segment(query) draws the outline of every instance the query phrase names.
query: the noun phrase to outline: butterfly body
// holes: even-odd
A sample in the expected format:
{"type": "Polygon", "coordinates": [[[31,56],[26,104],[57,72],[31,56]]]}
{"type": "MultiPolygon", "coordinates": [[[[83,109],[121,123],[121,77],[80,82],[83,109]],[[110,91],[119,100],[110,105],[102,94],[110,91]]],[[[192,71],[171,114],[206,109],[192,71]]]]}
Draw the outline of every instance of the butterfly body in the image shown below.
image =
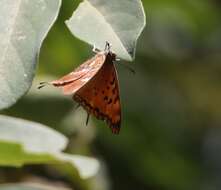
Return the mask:
{"type": "Polygon", "coordinates": [[[94,115],[98,119],[105,120],[108,125],[111,129],[114,134],[118,134],[120,130],[121,120],[121,111],[119,91],[119,86],[117,76],[117,72],[113,62],[116,60],[116,55],[109,50],[107,50],[98,53],[93,57],[84,63],[72,72],[66,75],[60,79],[50,82],[54,86],[62,88],[64,94],[69,95],[73,95],[73,100],[80,104],[89,114],[94,115]]]}

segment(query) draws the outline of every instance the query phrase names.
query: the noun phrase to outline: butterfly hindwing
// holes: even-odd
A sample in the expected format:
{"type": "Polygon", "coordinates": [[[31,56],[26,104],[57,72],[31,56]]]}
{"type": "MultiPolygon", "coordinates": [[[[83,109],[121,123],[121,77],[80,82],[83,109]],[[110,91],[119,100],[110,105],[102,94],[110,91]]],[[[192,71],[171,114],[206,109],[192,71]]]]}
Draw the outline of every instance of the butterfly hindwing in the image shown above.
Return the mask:
{"type": "Polygon", "coordinates": [[[119,133],[121,120],[121,110],[119,92],[119,86],[117,77],[117,73],[112,59],[111,54],[107,54],[106,59],[104,63],[100,69],[92,79],[90,80],[75,93],[73,97],[75,101],[76,101],[86,109],[88,113],[92,114],[97,118],[106,121],[111,129],[113,133],[119,133]]]}

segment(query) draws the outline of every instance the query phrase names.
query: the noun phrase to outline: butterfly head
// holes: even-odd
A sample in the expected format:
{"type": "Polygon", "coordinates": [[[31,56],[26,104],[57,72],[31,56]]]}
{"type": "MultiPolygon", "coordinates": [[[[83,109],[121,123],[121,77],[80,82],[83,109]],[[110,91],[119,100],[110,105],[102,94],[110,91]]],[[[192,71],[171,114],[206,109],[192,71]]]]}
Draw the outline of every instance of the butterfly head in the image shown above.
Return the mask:
{"type": "Polygon", "coordinates": [[[104,52],[106,54],[107,58],[110,58],[112,62],[113,61],[116,61],[116,54],[111,51],[111,44],[110,43],[106,41],[104,52]]]}

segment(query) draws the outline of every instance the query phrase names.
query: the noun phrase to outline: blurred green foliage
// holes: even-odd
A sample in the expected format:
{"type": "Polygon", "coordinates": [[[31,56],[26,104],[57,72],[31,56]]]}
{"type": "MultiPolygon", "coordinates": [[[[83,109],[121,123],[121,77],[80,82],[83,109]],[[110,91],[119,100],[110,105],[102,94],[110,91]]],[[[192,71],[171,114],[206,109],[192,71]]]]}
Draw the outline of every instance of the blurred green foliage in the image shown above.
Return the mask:
{"type": "MultiPolygon", "coordinates": [[[[221,52],[221,1],[213,0],[143,0],[147,19],[147,26],[138,42],[137,54],[134,63],[127,63],[136,70],[136,75],[132,74],[116,62],[120,83],[123,118],[120,136],[114,136],[103,122],[93,119],[92,127],[85,127],[86,113],[81,110],[73,111],[73,103],[62,96],[53,96],[53,91],[46,96],[40,91],[36,91],[36,84],[33,85],[33,90],[11,108],[4,112],[8,114],[21,117],[47,124],[69,136],[71,142],[67,151],[71,152],[97,156],[105,163],[100,175],[83,185],[77,181],[52,172],[48,168],[38,169],[29,169],[30,175],[39,175],[53,181],[62,181],[77,189],[112,189],[116,190],[129,189],[177,190],[196,189],[206,190],[221,189],[221,153],[221,132],[220,128],[221,122],[221,52]]],[[[63,1],[59,17],[44,43],[40,54],[39,67],[36,81],[46,76],[51,76],[55,79],[69,72],[93,55],[91,47],[71,35],[64,23],[70,16],[80,1],[63,1]]]]}

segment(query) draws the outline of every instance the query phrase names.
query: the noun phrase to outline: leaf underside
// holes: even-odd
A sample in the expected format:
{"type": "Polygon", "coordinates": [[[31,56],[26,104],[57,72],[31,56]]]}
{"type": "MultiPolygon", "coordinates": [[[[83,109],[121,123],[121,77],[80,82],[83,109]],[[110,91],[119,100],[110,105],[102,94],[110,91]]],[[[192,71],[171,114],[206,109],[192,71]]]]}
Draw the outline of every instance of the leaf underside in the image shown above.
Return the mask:
{"type": "Polygon", "coordinates": [[[107,40],[112,46],[112,50],[116,53],[118,57],[126,60],[131,61],[134,59],[135,53],[136,44],[137,40],[145,26],[146,22],[145,15],[142,4],[140,0],[135,0],[131,1],[125,0],[113,0],[109,1],[105,0],[84,0],[79,6],[70,19],[66,21],[67,26],[74,35],[80,39],[92,45],[101,50],[103,50],[107,40]]]}

